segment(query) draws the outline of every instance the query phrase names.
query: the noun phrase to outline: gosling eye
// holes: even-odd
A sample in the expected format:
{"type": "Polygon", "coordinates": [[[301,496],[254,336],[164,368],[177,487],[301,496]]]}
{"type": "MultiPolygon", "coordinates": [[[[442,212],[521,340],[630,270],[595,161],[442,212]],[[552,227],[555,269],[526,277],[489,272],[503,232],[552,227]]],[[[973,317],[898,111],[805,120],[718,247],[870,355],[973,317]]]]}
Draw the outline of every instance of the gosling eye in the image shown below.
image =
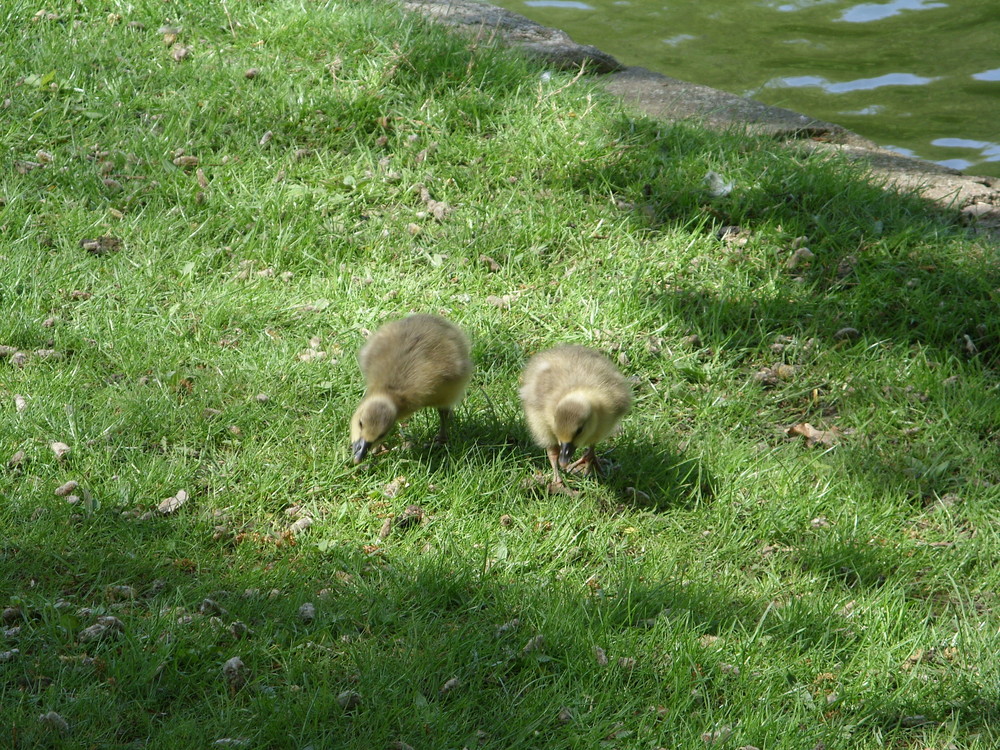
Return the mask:
{"type": "Polygon", "coordinates": [[[574,434],[574,439],[579,437],[581,434],[583,430],[584,426],[582,424],[576,431],[574,434]]]}
{"type": "Polygon", "coordinates": [[[359,419],[358,422],[358,427],[363,429],[363,421],[359,419]]]}

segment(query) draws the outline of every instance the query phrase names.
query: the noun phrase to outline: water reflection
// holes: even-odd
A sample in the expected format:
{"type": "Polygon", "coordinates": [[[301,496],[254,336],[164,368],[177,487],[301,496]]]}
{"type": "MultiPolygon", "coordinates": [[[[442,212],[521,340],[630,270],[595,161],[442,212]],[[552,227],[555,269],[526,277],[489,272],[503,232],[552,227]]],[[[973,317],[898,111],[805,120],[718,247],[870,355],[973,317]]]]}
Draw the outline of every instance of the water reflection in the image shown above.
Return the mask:
{"type": "Polygon", "coordinates": [[[887,86],[916,86],[923,85],[933,82],[937,78],[928,78],[906,73],[890,73],[878,77],[837,83],[832,83],[819,76],[791,76],[772,79],[763,85],[769,88],[776,88],[787,87],[791,88],[810,87],[818,87],[830,93],[844,93],[865,90],[870,90],[887,86]]]}
{"type": "Polygon", "coordinates": [[[984,81],[1000,81],[1000,67],[995,69],[971,75],[973,79],[984,81]]]}
{"type": "Polygon", "coordinates": [[[663,43],[670,46],[676,46],[684,42],[696,39],[698,37],[688,34],[679,34],[662,40],[663,43]]]}
{"type": "Polygon", "coordinates": [[[893,0],[892,2],[879,4],[875,3],[868,3],[857,5],[844,11],[839,20],[854,23],[862,23],[882,20],[899,14],[905,11],[916,11],[947,7],[947,3],[935,2],[928,0],[893,0]]]}
{"type": "MultiPolygon", "coordinates": [[[[951,159],[936,159],[934,163],[960,171],[966,170],[975,164],[967,159],[955,158],[951,159]]],[[[912,158],[921,158],[919,154],[911,149],[890,144],[883,146],[887,150],[912,158]]]]}
{"type": "Polygon", "coordinates": [[[840,0],[799,0],[796,2],[783,4],[776,6],[776,10],[784,12],[793,12],[812,8],[820,5],[824,5],[838,2],[840,0]]]}
{"type": "Polygon", "coordinates": [[[840,112],[844,115],[859,116],[872,116],[881,114],[885,111],[885,107],[881,105],[872,105],[856,110],[851,110],[840,112]]]}
{"type": "Polygon", "coordinates": [[[933,140],[931,145],[948,148],[957,148],[973,150],[979,153],[981,159],[985,161],[1000,161],[1000,144],[986,141],[980,141],[971,139],[947,137],[933,140]]]}
{"type": "Polygon", "coordinates": [[[937,160],[935,163],[960,171],[968,170],[974,163],[968,160],[956,158],[952,159],[937,160]]]}
{"type": "Polygon", "coordinates": [[[578,0],[525,0],[525,5],[531,7],[587,10],[594,10],[594,7],[578,0]]]}

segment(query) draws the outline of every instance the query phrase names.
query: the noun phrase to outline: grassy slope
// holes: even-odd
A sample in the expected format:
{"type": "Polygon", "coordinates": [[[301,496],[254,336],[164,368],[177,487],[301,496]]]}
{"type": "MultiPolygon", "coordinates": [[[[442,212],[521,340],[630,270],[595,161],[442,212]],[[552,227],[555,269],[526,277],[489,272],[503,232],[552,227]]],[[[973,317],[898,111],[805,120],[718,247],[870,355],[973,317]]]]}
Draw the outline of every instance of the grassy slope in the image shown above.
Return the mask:
{"type": "Polygon", "coordinates": [[[193,747],[230,737],[261,747],[553,747],[698,747],[703,733],[731,726],[730,746],[786,747],[993,747],[997,693],[996,532],[996,254],[919,202],[867,185],[847,167],[749,138],[634,119],[568,76],[552,76],[486,44],[464,42],[369,3],[64,3],[53,20],[18,2],[2,16],[0,172],[0,344],[64,355],[0,365],[0,459],[24,451],[22,465],[0,469],[0,604],[18,606],[0,643],[0,735],[16,745],[193,747]],[[435,422],[420,414],[366,472],[348,466],[346,421],[363,388],[353,357],[365,330],[410,311],[442,311],[473,335],[478,371],[448,449],[425,448],[435,422]],[[637,402],[610,454],[621,467],[605,482],[579,481],[579,497],[551,497],[523,483],[547,464],[521,425],[515,382],[527,354],[562,340],[607,350],[637,382],[637,402]],[[846,432],[833,446],[808,446],[783,432],[801,421],[846,432]],[[382,522],[413,502],[429,514],[425,524],[379,539],[382,522]],[[106,612],[122,619],[124,637],[86,644],[78,634],[106,612]],[[236,654],[246,663],[247,685],[231,691],[220,665],[236,654]],[[121,249],[96,257],[79,241],[107,234],[122,239],[121,249]],[[175,515],[143,515],[182,488],[192,497],[175,515]],[[731,195],[712,199],[702,179],[712,169],[736,185],[731,195]],[[188,57],[176,62],[158,27],[177,26],[188,57]],[[816,254],[806,266],[786,267],[797,236],[816,254]],[[36,718],[54,709],[71,725],[65,738],[36,718]],[[783,362],[796,368],[769,385],[754,374],[783,362]],[[76,507],[52,492],[68,479],[80,482],[76,507]],[[361,693],[361,706],[346,713],[335,699],[345,689],[361,693]],[[451,210],[436,222],[419,186],[451,210]],[[293,536],[290,505],[315,523],[293,536]],[[717,238],[724,225],[742,226],[745,243],[717,238]],[[226,630],[237,619],[253,630],[240,640],[226,630]],[[55,440],[73,449],[59,462],[48,447],[55,440]],[[846,325],[861,332],[856,342],[833,337],[846,325]],[[132,586],[136,597],[115,602],[116,585],[132,586]],[[299,619],[302,603],[315,603],[315,621],[299,619]],[[200,166],[174,166],[180,149],[200,166]],[[543,648],[521,652],[537,633],[543,648]]]}

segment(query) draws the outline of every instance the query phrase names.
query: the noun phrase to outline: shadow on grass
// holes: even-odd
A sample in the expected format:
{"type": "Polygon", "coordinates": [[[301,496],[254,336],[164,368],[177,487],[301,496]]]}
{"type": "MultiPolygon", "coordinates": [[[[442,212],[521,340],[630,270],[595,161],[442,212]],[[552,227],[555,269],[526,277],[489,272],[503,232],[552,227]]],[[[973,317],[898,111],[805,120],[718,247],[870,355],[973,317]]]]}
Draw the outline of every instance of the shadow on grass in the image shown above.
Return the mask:
{"type": "MultiPolygon", "coordinates": [[[[437,424],[437,414],[430,408],[414,415],[398,434],[387,440],[388,451],[375,456],[371,468],[389,457],[418,461],[432,474],[446,472],[457,462],[474,462],[487,470],[503,463],[527,464],[532,472],[524,475],[525,492],[543,491],[551,471],[545,452],[528,435],[520,409],[500,412],[487,398],[487,408],[476,410],[475,403],[485,391],[461,404],[450,427],[448,445],[438,445],[432,440],[437,424]],[[545,477],[545,482],[535,482],[533,477],[545,477]]],[[[664,449],[662,445],[638,445],[620,436],[615,441],[598,446],[598,454],[613,465],[604,477],[566,477],[571,488],[585,491],[589,484],[604,485],[616,495],[620,505],[663,511],[676,507],[688,507],[713,498],[718,484],[702,460],[664,449]]]]}
{"type": "Polygon", "coordinates": [[[888,580],[901,575],[907,580],[915,579],[923,562],[909,551],[880,544],[875,540],[865,541],[832,539],[805,546],[796,553],[796,558],[802,569],[826,579],[830,584],[848,589],[878,589],[888,580]]]}
{"type": "Polygon", "coordinates": [[[619,440],[615,447],[614,461],[621,466],[617,475],[611,478],[625,501],[633,503],[638,507],[648,507],[658,510],[665,510],[675,507],[690,507],[713,499],[718,488],[716,480],[701,457],[691,457],[665,449],[659,445],[639,445],[619,440]],[[650,496],[649,501],[626,490],[630,485],[650,496]]]}
{"type": "Polygon", "coordinates": [[[970,677],[959,677],[959,684],[954,693],[946,697],[937,695],[930,697],[907,696],[905,690],[888,692],[881,695],[874,695],[859,708],[859,717],[864,724],[885,732],[893,732],[899,734],[898,745],[908,744],[921,745],[924,732],[929,728],[941,728],[947,730],[950,725],[992,736],[1000,719],[1000,693],[994,685],[989,685],[970,677]]]}
{"type": "MultiPolygon", "coordinates": [[[[612,490],[622,506],[662,511],[677,507],[688,507],[713,498],[718,484],[702,460],[665,450],[660,446],[637,445],[619,437],[613,445],[609,443],[598,446],[598,455],[611,465],[601,477],[567,476],[566,480],[571,489],[586,491],[587,485],[596,484],[612,490]]],[[[530,438],[519,419],[512,423],[489,416],[481,418],[467,415],[460,429],[454,431],[454,446],[467,457],[472,450],[479,460],[490,462],[510,462],[523,463],[527,456],[534,471],[524,477],[525,491],[542,490],[551,478],[551,468],[544,450],[530,438]],[[541,476],[545,481],[534,481],[541,476]]],[[[432,471],[441,469],[456,457],[427,445],[420,455],[427,460],[432,471]]]]}
{"type": "Polygon", "coordinates": [[[906,295],[906,281],[914,274],[926,274],[914,263],[873,264],[864,280],[804,296],[790,280],[786,296],[760,296],[728,297],[721,293],[679,283],[664,291],[648,290],[645,300],[652,309],[690,321],[708,345],[757,349],[772,344],[776,334],[817,336],[824,347],[851,345],[834,337],[841,329],[852,328],[868,341],[887,341],[904,346],[915,344],[928,348],[939,358],[973,359],[989,369],[995,366],[1000,352],[996,338],[988,329],[990,307],[995,307],[993,285],[1000,282],[1000,274],[987,267],[977,274],[972,267],[939,271],[933,294],[906,295]]]}
{"type": "MultiPolygon", "coordinates": [[[[25,613],[18,638],[23,658],[4,673],[16,690],[4,700],[13,722],[24,728],[19,747],[44,744],[45,728],[37,723],[37,701],[73,691],[74,701],[55,703],[74,728],[74,737],[98,743],[195,741],[195,737],[293,737],[302,742],[330,741],[339,747],[386,747],[397,740],[445,748],[475,742],[488,747],[536,746],[539,731],[556,747],[595,746],[622,722],[660,738],[701,730],[700,718],[687,716],[703,700],[715,706],[744,680],[712,668],[723,658],[692,643],[698,635],[753,629],[767,616],[767,604],[734,599],[720,586],[669,581],[655,586],[624,576],[602,601],[569,586],[514,573],[482,574],[469,555],[408,556],[403,548],[371,556],[355,545],[319,550],[308,543],[265,555],[266,566],[255,549],[228,550],[201,543],[189,548],[189,567],[116,548],[80,550],[69,565],[53,567],[54,556],[23,547],[0,557],[0,569],[25,613]],[[619,662],[637,640],[653,640],[684,655],[661,664],[619,662]],[[665,700],[662,684],[673,684],[679,699],[669,699],[677,712],[671,725],[643,729],[634,717],[665,700]],[[120,619],[121,633],[87,643],[78,634],[106,613],[120,619]],[[239,681],[226,681],[221,664],[238,655],[245,669],[239,681]],[[338,699],[348,691],[358,693],[359,704],[346,710],[338,699]],[[593,645],[605,647],[611,664],[595,662],[593,645]],[[559,706],[569,706],[579,720],[559,721],[559,706]],[[118,585],[134,585],[134,596],[109,595],[118,585]],[[66,605],[59,608],[46,597],[59,590],[66,605]],[[303,617],[301,606],[313,602],[315,615],[303,617]],[[5,576],[13,566],[25,573],[16,579],[5,576]],[[15,583],[36,580],[44,589],[15,583]],[[107,687],[128,682],[128,691],[107,687]],[[608,696],[588,705],[587,696],[608,696]],[[159,584],[144,582],[155,573],[159,584]]],[[[795,617],[768,620],[761,631],[801,644],[849,645],[826,618],[804,610],[795,617]]]]}
{"type": "Polygon", "coordinates": [[[890,339],[897,344],[916,343],[933,348],[937,356],[967,355],[972,346],[983,365],[994,366],[1000,353],[1000,339],[991,314],[1000,280],[997,249],[983,239],[976,245],[978,257],[961,256],[952,241],[972,237],[957,226],[957,218],[926,199],[887,190],[866,180],[859,168],[821,155],[783,151],[761,139],[757,150],[741,134],[708,134],[682,124],[668,125],[628,120],[619,124],[617,138],[636,145],[614,165],[580,164],[566,178],[582,191],[595,184],[638,207],[632,223],[656,231],[688,225],[716,237],[724,226],[749,238],[738,250],[718,238],[719,255],[751,276],[750,286],[741,292],[695,285],[679,276],[666,279],[662,287],[635,290],[652,307],[690,322],[708,345],[762,346],[765,335],[798,330],[829,337],[840,328],[851,326],[868,339],[890,339]],[[814,255],[779,278],[776,294],[755,293],[754,276],[763,285],[771,280],[775,263],[784,264],[788,256],[773,257],[788,248],[765,248],[755,243],[758,229],[789,242],[801,236],[814,255]],[[719,165],[736,186],[730,195],[713,199],[703,181],[708,168],[719,165]]]}
{"type": "MultiPolygon", "coordinates": [[[[45,743],[37,705],[70,690],[74,701],[54,704],[74,726],[74,737],[107,743],[196,741],[195,737],[292,737],[300,743],[329,742],[347,748],[386,747],[398,741],[456,748],[473,739],[483,747],[539,746],[556,747],[596,746],[623,726],[638,740],[684,744],[704,731],[702,710],[727,705],[732,695],[786,693],[795,678],[783,673],[735,672],[728,663],[745,657],[726,649],[731,635],[747,654],[777,648],[793,654],[817,653],[830,662],[849,661],[866,636],[829,610],[828,601],[792,597],[785,605],[736,595],[728,584],[675,572],[658,579],[619,568],[598,597],[586,588],[521,570],[513,559],[485,571],[476,553],[444,538],[433,540],[438,552],[415,552],[425,541],[401,532],[374,554],[349,539],[322,546],[307,534],[296,545],[251,538],[237,545],[210,542],[211,536],[177,532],[184,515],[135,525],[109,513],[87,522],[106,527],[42,549],[26,544],[0,547],[0,572],[6,605],[18,603],[24,615],[9,616],[23,658],[1,667],[8,688],[4,703],[23,730],[20,747],[45,743]],[[87,643],[78,635],[104,614],[121,619],[122,634],[87,643]],[[245,684],[232,688],[220,666],[235,655],[246,665],[245,684]],[[638,719],[666,701],[672,718],[668,723],[638,719]],[[347,690],[359,694],[360,704],[348,711],[337,701],[347,690]],[[109,680],[129,683],[129,690],[108,690],[109,680]],[[595,658],[595,645],[605,650],[608,665],[595,658]],[[569,707],[573,720],[559,720],[560,707],[569,707]],[[314,604],[314,615],[301,614],[306,603],[314,604]]],[[[924,692],[911,699],[866,688],[831,721],[815,723],[816,740],[835,737],[843,721],[857,728],[896,729],[904,717],[922,714],[932,721],[959,720],[972,727],[996,718],[985,697],[955,676],[930,700],[924,692]]],[[[802,553],[801,564],[847,587],[875,587],[909,562],[886,548],[833,544],[802,553]]],[[[746,719],[747,742],[775,744],[795,710],[773,709],[764,720],[746,719]]]]}

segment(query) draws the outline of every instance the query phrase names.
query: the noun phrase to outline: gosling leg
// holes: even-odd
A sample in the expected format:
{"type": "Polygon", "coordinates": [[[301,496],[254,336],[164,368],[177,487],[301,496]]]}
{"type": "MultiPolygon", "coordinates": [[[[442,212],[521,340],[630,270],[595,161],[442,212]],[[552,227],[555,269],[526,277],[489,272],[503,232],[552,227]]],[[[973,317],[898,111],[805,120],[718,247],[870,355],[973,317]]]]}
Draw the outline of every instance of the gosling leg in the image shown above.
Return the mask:
{"type": "Polygon", "coordinates": [[[553,485],[560,486],[564,483],[563,482],[559,469],[559,445],[548,447],[547,452],[553,471],[553,485]]]}
{"type": "Polygon", "coordinates": [[[453,412],[451,408],[439,408],[438,411],[440,419],[440,425],[439,430],[435,438],[435,443],[440,444],[445,444],[447,441],[447,433],[453,412]]]}
{"type": "Polygon", "coordinates": [[[587,477],[593,473],[599,477],[603,477],[603,472],[600,461],[595,452],[593,446],[589,446],[581,457],[581,458],[566,467],[566,471],[580,474],[587,477]]]}

